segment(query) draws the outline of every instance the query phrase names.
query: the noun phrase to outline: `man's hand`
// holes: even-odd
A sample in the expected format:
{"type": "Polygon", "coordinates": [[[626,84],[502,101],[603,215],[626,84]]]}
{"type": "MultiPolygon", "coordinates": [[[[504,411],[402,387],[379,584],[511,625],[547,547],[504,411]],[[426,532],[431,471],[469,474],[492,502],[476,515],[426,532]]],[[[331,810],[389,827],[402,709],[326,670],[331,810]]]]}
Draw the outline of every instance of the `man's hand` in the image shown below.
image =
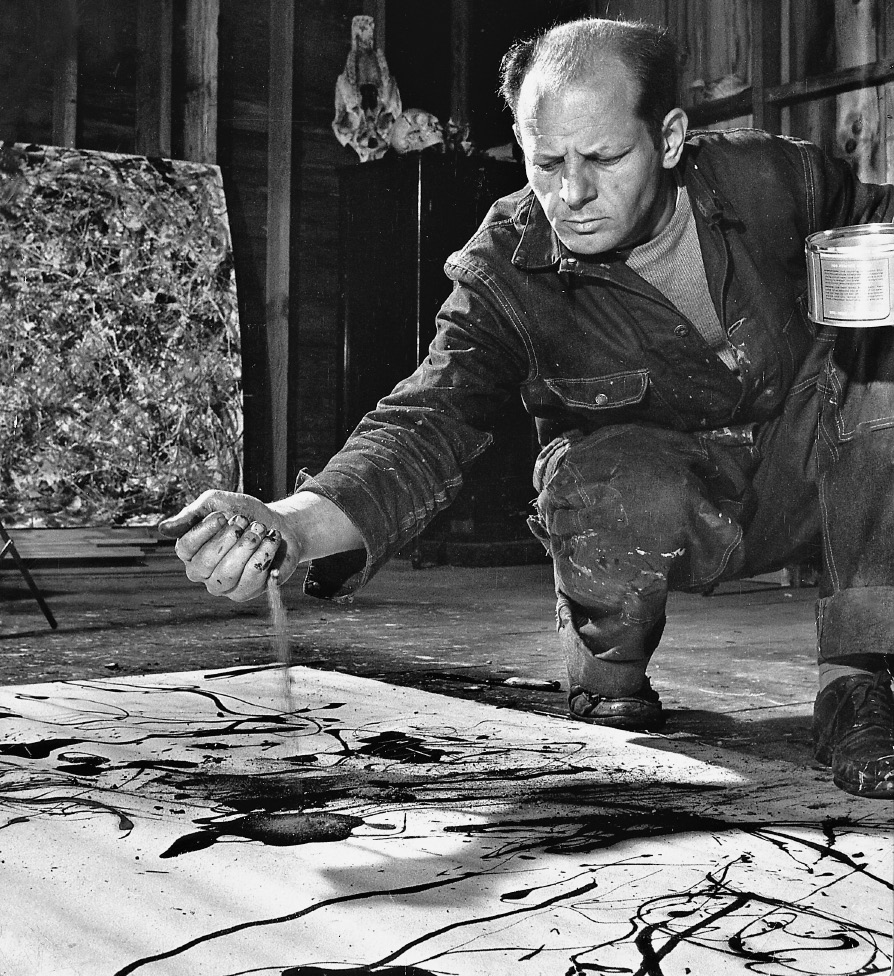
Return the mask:
{"type": "Polygon", "coordinates": [[[177,539],[175,551],[185,565],[187,578],[204,583],[209,593],[240,602],[252,599],[263,592],[271,569],[278,569],[283,583],[292,575],[299,564],[346,550],[363,548],[363,540],[355,526],[335,504],[321,495],[307,491],[267,505],[251,495],[215,490],[205,492],[175,515],[159,523],[158,530],[163,535],[177,539]]]}
{"type": "Polygon", "coordinates": [[[186,567],[186,575],[190,580],[204,583],[209,594],[225,596],[236,602],[248,601],[263,592],[271,568],[278,568],[283,583],[294,572],[299,562],[301,546],[294,527],[282,516],[253,496],[221,491],[207,491],[176,515],[160,523],[158,529],[162,535],[177,538],[175,551],[186,567]]]}

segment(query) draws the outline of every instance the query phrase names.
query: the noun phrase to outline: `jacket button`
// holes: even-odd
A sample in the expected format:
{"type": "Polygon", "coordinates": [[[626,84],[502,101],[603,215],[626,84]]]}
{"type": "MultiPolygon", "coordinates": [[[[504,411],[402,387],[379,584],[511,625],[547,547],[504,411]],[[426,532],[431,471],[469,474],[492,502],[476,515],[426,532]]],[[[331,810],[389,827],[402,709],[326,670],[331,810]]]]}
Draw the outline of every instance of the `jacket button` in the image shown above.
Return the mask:
{"type": "Polygon", "coordinates": [[[594,396],[594,405],[599,406],[605,406],[609,401],[609,396],[603,393],[599,393],[594,396]]]}
{"type": "Polygon", "coordinates": [[[676,326],[674,330],[674,334],[679,337],[685,337],[689,335],[691,330],[688,325],[682,324],[676,326]]]}

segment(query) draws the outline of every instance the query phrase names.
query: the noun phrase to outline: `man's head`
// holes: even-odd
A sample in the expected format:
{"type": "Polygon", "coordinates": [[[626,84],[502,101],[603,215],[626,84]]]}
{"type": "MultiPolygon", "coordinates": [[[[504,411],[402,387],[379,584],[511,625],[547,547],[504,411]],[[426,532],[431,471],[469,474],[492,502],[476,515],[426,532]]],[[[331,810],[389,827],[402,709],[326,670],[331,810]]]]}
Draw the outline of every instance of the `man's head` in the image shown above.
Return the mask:
{"type": "Polygon", "coordinates": [[[662,229],[672,213],[675,188],[670,172],[679,160],[687,127],[686,115],[677,106],[676,49],[666,31],[648,25],[593,19],[565,23],[514,47],[503,60],[501,90],[515,117],[515,135],[524,153],[529,182],[561,241],[571,250],[585,255],[634,246],[652,237],[662,229]]]}

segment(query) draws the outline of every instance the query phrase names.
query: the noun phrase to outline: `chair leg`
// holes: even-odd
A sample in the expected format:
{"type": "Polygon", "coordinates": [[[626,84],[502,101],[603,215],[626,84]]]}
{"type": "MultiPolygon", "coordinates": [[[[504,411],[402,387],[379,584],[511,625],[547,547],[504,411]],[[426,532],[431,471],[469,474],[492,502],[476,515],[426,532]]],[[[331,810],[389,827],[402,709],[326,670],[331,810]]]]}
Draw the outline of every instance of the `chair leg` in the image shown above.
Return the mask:
{"type": "Polygon", "coordinates": [[[22,560],[14,544],[2,524],[0,524],[0,537],[5,542],[0,553],[0,560],[8,553],[21,573],[32,595],[36,601],[52,629],[56,629],[58,625],[43,596],[32,577],[27,567],[22,560]]]}

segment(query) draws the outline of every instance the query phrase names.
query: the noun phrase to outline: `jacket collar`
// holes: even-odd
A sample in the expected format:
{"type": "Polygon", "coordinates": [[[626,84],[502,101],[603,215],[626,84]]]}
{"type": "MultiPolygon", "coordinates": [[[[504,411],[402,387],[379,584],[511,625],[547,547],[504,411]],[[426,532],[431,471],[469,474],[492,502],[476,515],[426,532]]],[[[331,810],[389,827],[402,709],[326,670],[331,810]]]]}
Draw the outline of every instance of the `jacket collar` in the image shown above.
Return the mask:
{"type": "MultiPolygon", "coordinates": [[[[513,265],[527,271],[542,270],[560,265],[571,253],[556,236],[532,190],[528,189],[517,205],[513,219],[520,234],[520,239],[512,258],[513,265]]],[[[707,223],[738,222],[738,216],[730,203],[718,188],[713,185],[697,161],[698,149],[690,140],[679,164],[680,175],[693,203],[693,208],[707,223]]],[[[615,263],[611,256],[606,256],[605,261],[611,264],[615,263]]],[[[596,258],[594,263],[605,263],[596,258]]]]}

